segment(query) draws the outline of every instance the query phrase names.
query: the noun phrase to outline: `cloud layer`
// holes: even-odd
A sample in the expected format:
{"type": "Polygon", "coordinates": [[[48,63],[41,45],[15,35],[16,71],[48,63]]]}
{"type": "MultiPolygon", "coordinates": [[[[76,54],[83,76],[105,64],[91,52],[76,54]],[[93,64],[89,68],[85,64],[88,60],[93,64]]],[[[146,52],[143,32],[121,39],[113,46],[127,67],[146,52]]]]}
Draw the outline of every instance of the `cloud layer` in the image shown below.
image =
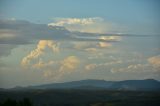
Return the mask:
{"type": "Polygon", "coordinates": [[[8,76],[12,76],[16,70],[20,70],[16,73],[22,72],[29,73],[28,76],[32,75],[35,81],[39,79],[42,81],[65,81],[68,79],[75,80],[85,78],[102,78],[106,79],[113,75],[112,79],[117,79],[120,75],[121,78],[139,75],[145,76],[149,75],[155,78],[154,75],[158,75],[160,66],[159,65],[159,55],[155,57],[153,51],[155,46],[153,41],[153,37],[149,39],[145,37],[141,38],[137,35],[110,34],[107,33],[105,34],[98,29],[102,27],[106,29],[106,26],[102,25],[106,24],[104,19],[98,18],[92,18],[63,18],[55,20],[52,24],[37,24],[26,21],[20,20],[0,20],[0,71],[7,74],[8,76]],[[12,71],[12,67],[15,67],[14,71],[12,71]],[[34,73],[34,75],[31,74],[34,73]]]}
{"type": "Polygon", "coordinates": [[[0,45],[0,49],[5,52],[4,53],[0,53],[0,56],[4,56],[7,54],[3,54],[5,53],[9,53],[11,49],[19,45],[33,44],[40,40],[54,40],[59,42],[64,41],[83,41],[100,42],[98,46],[105,47],[112,45],[107,43],[107,42],[116,42],[120,40],[120,36],[119,36],[115,34],[114,36],[109,34],[104,35],[91,33],[74,32],[70,32],[65,25],[77,25],[77,24],[84,27],[85,28],[84,29],[88,30],[85,27],[86,25],[91,25],[90,27],[98,21],[102,21],[104,20],[98,17],[95,18],[84,18],[80,19],[76,18],[70,19],[71,18],[63,19],[57,19],[56,24],[50,24],[49,26],[44,24],[37,24],[22,20],[10,20],[12,19],[4,20],[0,20],[0,45]],[[106,42],[106,43],[102,43],[102,42],[106,42]],[[7,44],[8,46],[8,47],[6,46],[7,44]]]}

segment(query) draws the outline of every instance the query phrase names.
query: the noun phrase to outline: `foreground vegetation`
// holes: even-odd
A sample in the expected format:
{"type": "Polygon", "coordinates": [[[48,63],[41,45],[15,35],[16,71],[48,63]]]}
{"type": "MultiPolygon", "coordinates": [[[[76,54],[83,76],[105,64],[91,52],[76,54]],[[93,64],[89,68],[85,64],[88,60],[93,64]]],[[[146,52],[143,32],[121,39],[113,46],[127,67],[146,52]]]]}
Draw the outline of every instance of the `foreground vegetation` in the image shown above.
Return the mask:
{"type": "Polygon", "coordinates": [[[67,89],[65,90],[34,90],[10,91],[0,91],[0,106],[160,106],[160,92],[156,91],[157,92],[145,91],[118,91],[98,90],[77,90],[67,89]]]}
{"type": "Polygon", "coordinates": [[[8,98],[5,100],[0,102],[0,106],[33,106],[33,103],[29,100],[31,99],[25,98],[19,101],[17,101],[13,99],[8,98]]]}

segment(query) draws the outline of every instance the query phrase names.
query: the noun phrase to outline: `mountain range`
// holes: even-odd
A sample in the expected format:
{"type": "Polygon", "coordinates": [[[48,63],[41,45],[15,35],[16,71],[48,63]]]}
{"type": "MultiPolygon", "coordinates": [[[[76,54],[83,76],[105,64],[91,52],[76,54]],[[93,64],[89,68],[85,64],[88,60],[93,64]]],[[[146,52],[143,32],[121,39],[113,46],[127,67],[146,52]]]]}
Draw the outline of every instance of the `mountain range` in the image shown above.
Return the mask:
{"type": "Polygon", "coordinates": [[[18,87],[12,88],[12,90],[16,90],[29,89],[46,89],[44,90],[53,89],[72,89],[89,90],[123,90],[140,91],[159,91],[160,89],[160,82],[156,80],[152,79],[136,80],[132,80],[116,81],[111,81],[99,80],[87,79],[89,80],[72,81],[71,82],[57,83],[46,84],[33,86],[23,87],[18,87]]]}

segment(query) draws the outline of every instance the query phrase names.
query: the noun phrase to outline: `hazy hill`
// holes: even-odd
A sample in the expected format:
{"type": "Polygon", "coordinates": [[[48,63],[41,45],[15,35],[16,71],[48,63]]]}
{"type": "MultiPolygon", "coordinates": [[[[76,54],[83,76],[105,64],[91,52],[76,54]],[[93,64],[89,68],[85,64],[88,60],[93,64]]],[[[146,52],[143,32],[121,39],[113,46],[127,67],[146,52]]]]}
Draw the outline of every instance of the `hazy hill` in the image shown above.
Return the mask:
{"type": "MultiPolygon", "coordinates": [[[[97,80],[84,80],[76,81],[61,83],[44,84],[44,85],[33,86],[25,87],[28,89],[92,89],[90,90],[95,89],[100,89],[117,90],[147,90],[151,91],[154,90],[160,90],[160,82],[156,80],[152,79],[146,79],[144,80],[131,80],[117,81],[113,81],[97,80]]],[[[21,89],[23,89],[22,87],[21,89]]]]}

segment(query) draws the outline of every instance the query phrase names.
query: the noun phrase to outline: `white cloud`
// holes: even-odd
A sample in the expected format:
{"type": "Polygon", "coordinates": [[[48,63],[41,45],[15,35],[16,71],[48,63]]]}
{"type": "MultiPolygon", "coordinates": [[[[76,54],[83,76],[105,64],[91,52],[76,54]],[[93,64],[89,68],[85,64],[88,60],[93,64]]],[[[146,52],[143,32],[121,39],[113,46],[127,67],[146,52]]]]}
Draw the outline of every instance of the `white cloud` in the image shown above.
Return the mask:
{"type": "Polygon", "coordinates": [[[103,48],[107,48],[112,46],[112,44],[111,43],[103,42],[99,42],[99,47],[103,48]]]}
{"type": "Polygon", "coordinates": [[[123,62],[119,60],[120,61],[114,61],[101,63],[94,63],[88,64],[85,66],[85,70],[89,71],[90,70],[94,70],[96,68],[103,68],[101,67],[106,68],[108,68],[115,65],[122,64],[123,62]]]}
{"type": "MultiPolygon", "coordinates": [[[[41,62],[40,64],[38,63],[37,65],[40,70],[43,71],[43,76],[47,78],[48,79],[60,80],[61,78],[70,74],[76,71],[77,70],[80,63],[80,59],[79,61],[78,57],[74,56],[69,56],[67,57],[62,60],[56,61],[56,62],[52,60],[53,61],[45,62],[41,62]]],[[[38,68],[36,67],[31,67],[34,68],[38,68]]]]}
{"type": "Polygon", "coordinates": [[[113,36],[101,36],[97,39],[99,39],[103,41],[120,41],[121,39],[121,37],[119,36],[115,36],[111,35],[113,36]]]}
{"type": "Polygon", "coordinates": [[[129,64],[131,65],[127,65],[123,67],[113,68],[110,70],[112,73],[118,73],[118,72],[122,73],[125,72],[123,73],[128,72],[134,73],[134,72],[138,73],[145,72],[153,72],[154,71],[150,65],[148,64],[129,64]]]}
{"type": "Polygon", "coordinates": [[[37,43],[37,48],[36,49],[31,51],[27,56],[23,58],[21,64],[24,66],[30,65],[30,61],[31,61],[36,58],[37,58],[41,55],[45,53],[45,48],[48,47],[54,51],[52,52],[59,52],[59,50],[58,43],[52,40],[40,40],[38,44],[37,43]]]}
{"type": "Polygon", "coordinates": [[[92,53],[97,53],[97,49],[95,48],[85,48],[87,49],[83,49],[86,51],[92,53]]]}
{"type": "Polygon", "coordinates": [[[80,62],[78,58],[75,56],[68,56],[68,57],[64,59],[61,63],[61,66],[59,70],[61,73],[65,72],[67,69],[68,74],[69,73],[73,71],[75,71],[75,70],[78,66],[80,62]]]}
{"type": "Polygon", "coordinates": [[[63,58],[65,59],[59,60],[55,60],[49,59],[47,62],[42,59],[41,57],[42,53],[44,57],[46,55],[45,51],[46,47],[50,48],[54,53],[59,51],[58,43],[52,40],[40,40],[37,45],[37,47],[36,49],[31,51],[28,55],[23,58],[21,62],[21,65],[28,69],[34,70],[38,70],[43,72],[43,76],[47,78],[48,79],[54,79],[56,80],[61,78],[62,76],[67,75],[73,72],[75,72],[78,67],[80,63],[80,60],[75,56],[70,56],[63,58]]]}
{"type": "Polygon", "coordinates": [[[85,70],[90,71],[90,70],[94,70],[97,66],[97,64],[89,64],[85,66],[85,70]]]}
{"type": "Polygon", "coordinates": [[[103,19],[99,17],[96,17],[92,18],[54,18],[55,23],[51,23],[47,25],[51,26],[49,25],[53,26],[57,26],[72,25],[78,24],[81,25],[88,25],[93,24],[98,21],[103,21],[103,19]]]}
{"type": "Polygon", "coordinates": [[[103,18],[99,17],[93,17],[89,18],[53,18],[53,20],[54,22],[48,24],[48,26],[62,26],[66,28],[71,31],[87,32],[90,33],[112,33],[116,31],[121,31],[119,30],[123,28],[121,27],[116,27],[119,26],[109,22],[106,22],[103,18]]]}
{"type": "Polygon", "coordinates": [[[111,37],[111,40],[110,37],[109,36],[105,38],[108,38],[102,41],[98,41],[99,40],[102,40],[98,38],[97,37],[97,41],[96,41],[94,42],[80,41],[82,42],[71,42],[71,47],[74,49],[88,52],[92,53],[96,53],[100,50],[112,47],[112,42],[119,40],[119,36],[118,38],[111,37]]]}
{"type": "Polygon", "coordinates": [[[48,67],[56,63],[57,62],[50,60],[52,61],[45,62],[41,60],[43,59],[39,59],[39,61],[31,66],[34,68],[40,69],[43,68],[48,67]]]}
{"type": "Polygon", "coordinates": [[[149,58],[148,61],[153,67],[155,70],[160,71],[160,55],[156,56],[154,56],[149,58]]]}

